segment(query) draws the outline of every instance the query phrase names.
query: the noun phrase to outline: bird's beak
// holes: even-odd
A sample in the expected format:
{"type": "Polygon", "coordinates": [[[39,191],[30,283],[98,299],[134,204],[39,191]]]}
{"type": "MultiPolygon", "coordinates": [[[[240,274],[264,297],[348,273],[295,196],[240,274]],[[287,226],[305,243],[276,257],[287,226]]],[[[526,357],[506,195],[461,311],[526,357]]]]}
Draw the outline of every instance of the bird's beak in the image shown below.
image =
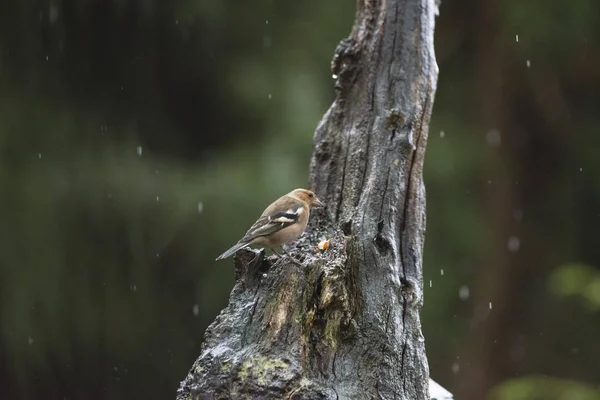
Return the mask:
{"type": "Polygon", "coordinates": [[[318,208],[322,208],[326,206],[317,198],[312,202],[313,206],[314,206],[318,208]]]}

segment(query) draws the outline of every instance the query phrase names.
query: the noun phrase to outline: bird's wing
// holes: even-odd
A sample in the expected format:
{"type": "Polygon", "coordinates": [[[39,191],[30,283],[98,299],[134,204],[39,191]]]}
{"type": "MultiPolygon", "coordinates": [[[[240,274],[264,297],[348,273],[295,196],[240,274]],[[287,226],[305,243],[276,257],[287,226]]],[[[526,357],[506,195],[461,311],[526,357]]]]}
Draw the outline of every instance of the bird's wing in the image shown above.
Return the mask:
{"type": "Polygon", "coordinates": [[[272,210],[272,212],[266,215],[261,216],[252,226],[240,241],[247,243],[261,236],[268,236],[297,222],[301,214],[305,211],[303,205],[298,201],[293,202],[286,202],[283,210],[279,207],[280,210],[272,210]]]}

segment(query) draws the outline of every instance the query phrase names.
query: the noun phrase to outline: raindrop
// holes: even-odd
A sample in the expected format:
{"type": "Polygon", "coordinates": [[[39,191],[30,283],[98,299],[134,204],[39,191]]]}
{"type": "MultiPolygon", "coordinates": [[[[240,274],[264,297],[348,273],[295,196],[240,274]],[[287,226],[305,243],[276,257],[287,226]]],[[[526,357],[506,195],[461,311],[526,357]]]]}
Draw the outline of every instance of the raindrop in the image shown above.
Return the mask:
{"type": "Polygon", "coordinates": [[[515,236],[511,236],[508,240],[507,245],[509,251],[512,252],[516,252],[519,250],[520,246],[520,240],[519,238],[515,236]]]}
{"type": "Polygon", "coordinates": [[[519,42],[519,37],[517,33],[516,38],[516,42],[519,42]]]}
{"type": "Polygon", "coordinates": [[[272,99],[272,94],[270,93],[269,92],[268,97],[269,100],[272,99]]]}
{"type": "Polygon", "coordinates": [[[200,200],[197,205],[197,209],[199,214],[201,214],[203,211],[203,204],[200,200]]]}
{"type": "Polygon", "coordinates": [[[470,291],[468,286],[464,285],[460,287],[459,292],[459,298],[464,301],[466,301],[470,296],[470,291]]]}
{"type": "Polygon", "coordinates": [[[527,68],[530,68],[531,64],[530,60],[527,60],[526,62],[527,68]]]}
{"type": "Polygon", "coordinates": [[[47,54],[45,58],[47,62],[49,59],[48,55],[47,54]]]}
{"type": "Polygon", "coordinates": [[[54,6],[50,6],[49,11],[49,17],[48,15],[49,21],[54,24],[59,16],[59,9],[55,4],[54,6]]]}
{"type": "Polygon", "coordinates": [[[159,258],[159,253],[156,253],[156,257],[159,258]]]}
{"type": "Polygon", "coordinates": [[[430,280],[429,282],[429,286],[431,289],[432,285],[432,280],[430,280]]]}
{"type": "Polygon", "coordinates": [[[454,362],[456,363],[453,363],[452,367],[452,371],[455,375],[456,374],[460,371],[460,366],[458,362],[454,362]]]}
{"type": "Polygon", "coordinates": [[[268,25],[269,23],[268,19],[267,21],[266,19],[265,24],[268,25]]]}
{"type": "Polygon", "coordinates": [[[492,302],[489,302],[489,309],[492,310],[492,302]]]}
{"type": "Polygon", "coordinates": [[[156,196],[156,200],[158,203],[159,199],[159,196],[156,196]]]}
{"type": "Polygon", "coordinates": [[[179,21],[177,20],[175,20],[175,24],[178,25],[179,23],[179,21]]]}
{"type": "Polygon", "coordinates": [[[192,309],[193,315],[197,317],[199,314],[199,306],[198,304],[194,304],[192,309]]]}
{"type": "Polygon", "coordinates": [[[442,269],[440,269],[440,275],[443,276],[444,276],[444,270],[442,269]]]}
{"type": "Polygon", "coordinates": [[[486,141],[488,145],[492,147],[496,147],[500,145],[501,139],[499,130],[495,129],[490,129],[486,134],[486,141]]]}
{"type": "Polygon", "coordinates": [[[113,370],[116,372],[118,372],[119,368],[116,366],[112,368],[114,369],[113,370]]]}
{"type": "Polygon", "coordinates": [[[31,346],[34,342],[33,338],[30,336],[28,338],[28,344],[31,346]]]}
{"type": "Polygon", "coordinates": [[[137,288],[136,284],[132,284],[131,286],[131,290],[134,292],[137,292],[137,288]]]}
{"type": "Polygon", "coordinates": [[[440,138],[444,139],[443,138],[445,137],[445,133],[442,129],[440,132],[440,138]]]}
{"type": "Polygon", "coordinates": [[[38,158],[41,159],[42,157],[41,153],[38,153],[38,158]]]}
{"type": "Polygon", "coordinates": [[[332,78],[335,79],[339,78],[338,77],[338,75],[334,74],[332,74],[332,78]]]}
{"type": "Polygon", "coordinates": [[[137,146],[137,154],[138,156],[142,156],[142,146],[137,146]]]}
{"type": "MultiPolygon", "coordinates": [[[[580,168],[580,172],[582,172],[583,168],[581,166],[580,168]]],[[[41,158],[41,155],[40,156],[41,158]]]]}

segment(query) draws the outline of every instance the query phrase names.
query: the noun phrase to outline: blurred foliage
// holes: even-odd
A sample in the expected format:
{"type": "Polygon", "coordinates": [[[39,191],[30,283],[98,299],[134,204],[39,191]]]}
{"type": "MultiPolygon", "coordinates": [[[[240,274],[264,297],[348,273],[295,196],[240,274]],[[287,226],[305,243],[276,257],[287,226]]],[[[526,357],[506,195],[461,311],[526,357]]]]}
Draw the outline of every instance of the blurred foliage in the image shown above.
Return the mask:
{"type": "Polygon", "coordinates": [[[509,380],[495,388],[488,397],[489,400],[600,400],[600,390],[591,386],[567,380],[548,377],[525,377],[517,379],[509,380]]]}
{"type": "MultiPolygon", "coordinates": [[[[170,398],[199,353],[203,332],[226,302],[234,280],[231,261],[214,262],[214,258],[239,238],[271,200],[293,188],[306,185],[313,130],[334,97],[329,61],[338,41],[350,33],[355,4],[341,1],[286,2],[113,0],[7,0],[0,3],[0,293],[0,399],[53,398],[170,398]]],[[[435,35],[440,77],[425,166],[428,203],[423,322],[432,376],[460,398],[479,399],[489,393],[511,399],[535,384],[535,392],[558,394],[567,381],[598,385],[600,323],[589,307],[598,307],[600,250],[597,245],[600,198],[600,137],[596,135],[600,92],[600,3],[591,0],[535,2],[467,0],[443,2],[435,35]],[[538,374],[560,377],[565,380],[529,378],[538,374]],[[568,298],[584,298],[588,309],[568,298]]]]}
{"type": "Polygon", "coordinates": [[[571,264],[562,266],[553,271],[549,278],[549,287],[554,293],[560,296],[576,296],[581,297],[587,307],[594,311],[600,310],[600,272],[591,266],[578,264],[571,264]]]}

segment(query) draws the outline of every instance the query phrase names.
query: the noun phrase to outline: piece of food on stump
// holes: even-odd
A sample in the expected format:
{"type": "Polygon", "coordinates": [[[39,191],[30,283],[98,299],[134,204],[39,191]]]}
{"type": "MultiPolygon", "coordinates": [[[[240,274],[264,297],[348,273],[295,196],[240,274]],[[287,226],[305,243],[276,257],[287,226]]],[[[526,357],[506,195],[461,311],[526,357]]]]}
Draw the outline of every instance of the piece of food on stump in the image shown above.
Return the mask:
{"type": "Polygon", "coordinates": [[[318,245],[318,249],[321,251],[324,251],[328,249],[329,245],[329,240],[325,239],[324,239],[320,241],[318,245]]]}

